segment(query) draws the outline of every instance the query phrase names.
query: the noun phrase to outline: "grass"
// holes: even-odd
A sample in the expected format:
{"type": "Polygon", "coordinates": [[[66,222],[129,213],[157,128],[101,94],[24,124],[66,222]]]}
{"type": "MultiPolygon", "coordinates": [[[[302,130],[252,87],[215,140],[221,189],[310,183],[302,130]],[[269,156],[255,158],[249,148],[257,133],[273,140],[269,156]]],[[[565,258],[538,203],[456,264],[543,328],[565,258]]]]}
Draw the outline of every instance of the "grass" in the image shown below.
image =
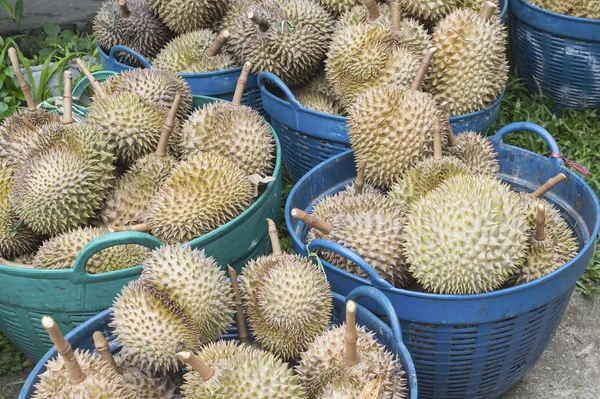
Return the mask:
{"type": "Polygon", "coordinates": [[[23,355],[20,350],[13,345],[4,334],[0,333],[0,376],[8,372],[18,372],[34,364],[23,355]]]}

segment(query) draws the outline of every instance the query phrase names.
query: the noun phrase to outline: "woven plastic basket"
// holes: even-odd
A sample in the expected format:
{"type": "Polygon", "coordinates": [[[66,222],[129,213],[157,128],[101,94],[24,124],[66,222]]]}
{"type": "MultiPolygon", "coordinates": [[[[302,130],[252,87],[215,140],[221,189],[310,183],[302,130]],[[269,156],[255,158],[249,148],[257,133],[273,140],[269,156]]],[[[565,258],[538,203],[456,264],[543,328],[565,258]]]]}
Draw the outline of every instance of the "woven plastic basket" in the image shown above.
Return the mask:
{"type": "MultiPolygon", "coordinates": [[[[561,160],[546,157],[502,143],[502,139],[508,133],[520,131],[532,131],[543,137],[553,152],[558,153],[558,146],[550,134],[539,126],[529,123],[515,123],[505,127],[491,138],[499,154],[501,178],[521,190],[532,191],[559,172],[567,174],[567,180],[551,190],[544,198],[557,205],[576,232],[581,246],[579,254],[560,269],[538,280],[519,286],[478,295],[438,295],[395,288],[385,281],[357,254],[338,244],[322,240],[310,242],[310,252],[324,249],[338,252],[354,262],[368,274],[369,280],[359,277],[323,262],[332,290],[344,294],[364,285],[377,287],[391,300],[401,322],[404,341],[415,363],[419,384],[419,398],[424,399],[497,399],[527,374],[539,359],[559,325],[577,281],[590,262],[600,224],[600,205],[594,192],[578,175],[564,168],[561,160]]],[[[291,209],[298,208],[309,212],[320,199],[341,189],[355,179],[355,166],[352,152],[348,151],[322,163],[301,179],[291,191],[286,206],[286,221],[296,253],[307,256],[306,235],[308,230],[305,225],[289,217],[291,209]]],[[[364,302],[365,307],[380,315],[377,304],[364,302]]]]}
{"type": "Polygon", "coordinates": [[[510,31],[514,61],[518,75],[523,78],[529,90],[536,93],[542,92],[546,96],[554,98],[553,108],[554,112],[561,112],[566,108],[580,109],[585,108],[593,108],[600,111],[600,20],[577,18],[550,12],[533,5],[524,0],[511,0],[509,6],[511,16],[510,31]]]}

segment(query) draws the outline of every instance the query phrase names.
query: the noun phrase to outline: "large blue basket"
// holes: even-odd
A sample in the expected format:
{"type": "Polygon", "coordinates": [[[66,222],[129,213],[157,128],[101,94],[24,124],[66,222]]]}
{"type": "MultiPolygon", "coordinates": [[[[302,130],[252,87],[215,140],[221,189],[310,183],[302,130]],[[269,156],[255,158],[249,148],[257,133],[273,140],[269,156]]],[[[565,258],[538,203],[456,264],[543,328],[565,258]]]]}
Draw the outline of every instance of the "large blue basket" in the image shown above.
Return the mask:
{"type": "MultiPolygon", "coordinates": [[[[539,126],[529,123],[515,123],[505,127],[491,138],[500,157],[500,178],[523,190],[532,191],[559,172],[567,174],[567,180],[552,189],[545,197],[558,206],[577,233],[582,248],[576,257],[558,270],[536,281],[519,286],[479,295],[437,295],[394,288],[384,280],[357,254],[342,246],[328,241],[316,240],[309,245],[312,252],[320,248],[337,252],[352,260],[369,275],[369,280],[361,278],[323,262],[332,290],[345,294],[359,286],[369,285],[377,287],[389,297],[400,319],[404,339],[417,368],[420,399],[474,399],[479,398],[496,399],[506,392],[523,377],[539,359],[559,325],[577,281],[591,260],[600,223],[600,205],[595,194],[582,178],[564,167],[560,159],[546,157],[502,143],[503,137],[510,132],[531,131],[541,136],[548,144],[552,152],[559,152],[558,146],[550,134],[539,126]]],[[[296,253],[307,256],[306,239],[307,229],[304,224],[290,217],[291,208],[299,208],[309,212],[320,199],[341,189],[355,179],[355,166],[352,152],[348,151],[320,164],[301,179],[291,191],[286,206],[286,221],[296,253]]],[[[362,303],[378,314],[377,305],[373,303],[362,303]]]]}
{"type": "Polygon", "coordinates": [[[593,108],[600,111],[600,20],[595,20],[572,17],[550,12],[533,5],[524,0],[511,0],[509,6],[511,15],[510,30],[514,60],[518,75],[523,78],[529,90],[536,93],[542,92],[546,96],[554,98],[553,111],[560,112],[566,108],[580,109],[585,108],[593,108]]]}
{"type": "MultiPolygon", "coordinates": [[[[311,169],[323,161],[343,152],[351,147],[346,124],[346,117],[327,114],[303,107],[297,100],[285,83],[274,74],[262,72],[258,77],[258,83],[261,93],[264,110],[270,116],[270,122],[281,140],[284,162],[293,182],[297,181],[311,169]],[[287,97],[288,101],[278,97],[267,88],[267,81],[275,84],[283,93],[287,97]]],[[[499,115],[501,101],[504,94],[504,90],[497,100],[486,109],[473,113],[449,118],[454,134],[469,130],[473,130],[477,132],[486,132],[499,115]]]]}
{"type": "MultiPolygon", "coordinates": [[[[361,298],[368,298],[378,304],[385,312],[390,324],[389,326],[370,312],[361,306],[357,306],[356,318],[357,324],[364,326],[367,330],[373,332],[380,343],[397,356],[406,372],[407,384],[409,391],[408,399],[417,399],[417,378],[413,362],[408,351],[402,341],[402,332],[392,304],[379,290],[371,287],[360,287],[349,293],[345,298],[339,294],[333,293],[333,306],[332,325],[338,325],[345,322],[345,305],[347,300],[357,300],[361,298]]],[[[113,342],[112,329],[108,327],[112,309],[108,309],[81,325],[65,337],[74,349],[78,348],[86,350],[94,351],[92,335],[96,331],[101,331],[109,342],[113,342]]],[[[45,364],[49,360],[57,357],[57,351],[53,348],[46,353],[44,357],[40,360],[30,374],[21,391],[18,399],[28,399],[34,394],[34,386],[38,381],[38,376],[46,370],[45,364]]],[[[222,339],[238,341],[237,328],[234,322],[222,339]]],[[[118,351],[118,347],[112,343],[111,348],[113,352],[118,351]]]]}

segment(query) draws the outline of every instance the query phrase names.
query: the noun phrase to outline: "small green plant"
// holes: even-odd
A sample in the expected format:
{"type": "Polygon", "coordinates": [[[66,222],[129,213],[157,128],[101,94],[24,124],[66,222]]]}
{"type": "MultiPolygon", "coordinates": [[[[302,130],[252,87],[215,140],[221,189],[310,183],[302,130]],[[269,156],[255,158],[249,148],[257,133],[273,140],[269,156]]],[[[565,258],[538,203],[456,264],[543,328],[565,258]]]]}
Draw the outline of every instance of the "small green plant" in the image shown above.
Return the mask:
{"type": "Polygon", "coordinates": [[[22,354],[19,349],[12,344],[4,334],[0,333],[0,376],[8,372],[14,372],[21,371],[34,364],[22,354]]]}
{"type": "Polygon", "coordinates": [[[17,24],[20,24],[23,16],[24,10],[24,0],[17,0],[13,6],[8,0],[0,0],[0,6],[8,16],[11,19],[17,24]]]}

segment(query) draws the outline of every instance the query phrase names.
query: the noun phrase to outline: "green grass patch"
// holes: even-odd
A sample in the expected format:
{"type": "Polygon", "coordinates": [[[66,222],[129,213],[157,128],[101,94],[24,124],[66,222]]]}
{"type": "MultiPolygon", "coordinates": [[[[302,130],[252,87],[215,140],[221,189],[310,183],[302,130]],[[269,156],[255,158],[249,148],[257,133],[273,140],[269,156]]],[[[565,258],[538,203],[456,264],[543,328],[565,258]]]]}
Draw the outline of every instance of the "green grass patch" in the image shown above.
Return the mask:
{"type": "Polygon", "coordinates": [[[4,334],[0,333],[0,376],[8,372],[16,372],[21,371],[30,366],[33,365],[32,361],[26,358],[24,354],[22,354],[18,348],[12,344],[4,334]]]}

